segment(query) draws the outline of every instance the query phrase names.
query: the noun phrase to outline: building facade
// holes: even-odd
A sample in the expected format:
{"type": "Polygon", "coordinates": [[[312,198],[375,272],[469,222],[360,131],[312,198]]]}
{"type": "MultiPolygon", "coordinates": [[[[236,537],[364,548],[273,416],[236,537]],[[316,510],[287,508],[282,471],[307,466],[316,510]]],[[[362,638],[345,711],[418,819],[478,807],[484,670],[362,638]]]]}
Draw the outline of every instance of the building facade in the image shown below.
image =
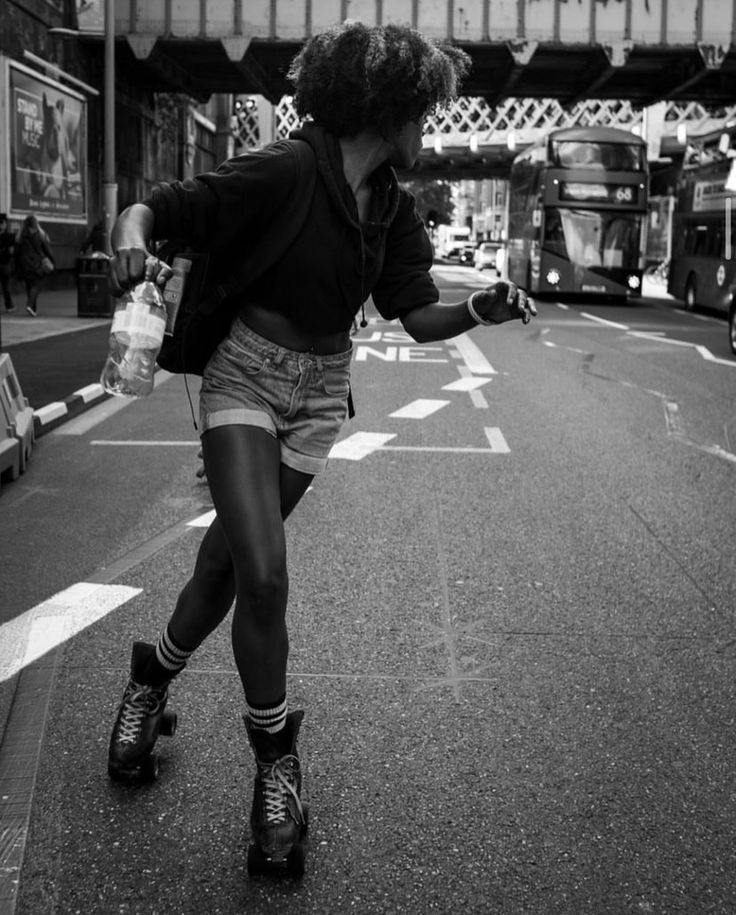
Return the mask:
{"type": "MultiPolygon", "coordinates": [[[[104,114],[104,81],[103,0],[4,0],[0,14],[0,210],[8,215],[11,229],[17,229],[26,215],[35,214],[50,237],[58,267],[53,281],[62,285],[73,283],[77,257],[93,226],[103,218],[104,114]],[[79,40],[79,19],[96,15],[100,23],[99,41],[79,40]]],[[[212,96],[206,104],[182,94],[152,92],[143,85],[134,66],[118,61],[115,74],[115,170],[118,212],[144,195],[156,181],[181,178],[206,170],[228,155],[233,145],[229,125],[231,106],[230,96],[212,96]]]]}

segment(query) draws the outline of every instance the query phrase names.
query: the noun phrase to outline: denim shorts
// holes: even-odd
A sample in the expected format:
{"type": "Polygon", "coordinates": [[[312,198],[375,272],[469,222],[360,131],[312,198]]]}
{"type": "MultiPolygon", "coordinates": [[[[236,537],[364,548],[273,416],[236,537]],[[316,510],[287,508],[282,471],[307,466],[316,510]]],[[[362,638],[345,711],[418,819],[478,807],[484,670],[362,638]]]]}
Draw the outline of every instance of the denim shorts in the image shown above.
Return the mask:
{"type": "Polygon", "coordinates": [[[200,428],[202,433],[219,426],[239,424],[260,427],[278,439],[283,463],[296,470],[309,474],[316,474],[325,468],[329,452],[347,415],[352,348],[338,354],[324,355],[288,350],[258,335],[236,317],[229,333],[212,356],[204,372],[200,396],[200,428]]]}

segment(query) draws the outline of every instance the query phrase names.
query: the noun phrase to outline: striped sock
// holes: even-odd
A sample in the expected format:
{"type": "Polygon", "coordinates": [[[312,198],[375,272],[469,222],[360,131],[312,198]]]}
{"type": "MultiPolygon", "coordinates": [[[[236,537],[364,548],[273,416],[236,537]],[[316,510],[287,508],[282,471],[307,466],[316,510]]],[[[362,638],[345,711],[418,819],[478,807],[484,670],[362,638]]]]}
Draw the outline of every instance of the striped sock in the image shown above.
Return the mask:
{"type": "Polygon", "coordinates": [[[179,673],[185,666],[193,651],[181,647],[172,636],[168,625],[166,629],[162,634],[156,646],[155,658],[158,663],[167,673],[170,678],[179,673]]]}
{"type": "Polygon", "coordinates": [[[256,706],[246,703],[247,709],[247,715],[254,729],[266,731],[271,734],[275,734],[281,731],[285,725],[287,714],[287,701],[285,695],[280,702],[273,706],[264,707],[260,706],[256,706]]]}

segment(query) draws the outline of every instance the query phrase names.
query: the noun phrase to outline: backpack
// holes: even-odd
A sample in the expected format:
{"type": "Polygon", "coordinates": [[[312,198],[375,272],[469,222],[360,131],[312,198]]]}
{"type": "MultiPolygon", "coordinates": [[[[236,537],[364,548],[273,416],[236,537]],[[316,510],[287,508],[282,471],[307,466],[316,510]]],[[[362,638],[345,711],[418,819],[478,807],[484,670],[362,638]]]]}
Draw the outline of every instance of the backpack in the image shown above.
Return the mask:
{"type": "Polygon", "coordinates": [[[311,204],[317,173],[315,156],[308,142],[300,140],[286,140],[296,154],[297,191],[282,210],[276,212],[257,243],[247,253],[245,260],[240,259],[238,272],[223,283],[220,277],[208,277],[212,259],[209,253],[183,250],[169,254],[168,260],[175,274],[166,284],[163,295],[167,308],[167,330],[157,361],[160,367],[170,372],[202,375],[209,359],[228,332],[237,310],[239,296],[257,279],[277,263],[302,230],[311,204]]]}

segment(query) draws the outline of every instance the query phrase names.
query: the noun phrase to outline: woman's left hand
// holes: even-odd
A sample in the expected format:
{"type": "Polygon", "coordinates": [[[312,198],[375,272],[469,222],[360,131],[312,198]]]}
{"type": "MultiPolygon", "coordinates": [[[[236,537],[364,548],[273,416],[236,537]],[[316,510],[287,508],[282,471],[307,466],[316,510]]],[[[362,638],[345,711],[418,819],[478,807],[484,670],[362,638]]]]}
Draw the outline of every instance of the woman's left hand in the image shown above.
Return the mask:
{"type": "Polygon", "coordinates": [[[484,290],[472,294],[472,306],[480,317],[494,324],[499,324],[518,319],[527,325],[537,314],[537,309],[535,303],[527,294],[525,290],[510,282],[501,281],[489,286],[484,290]]]}

